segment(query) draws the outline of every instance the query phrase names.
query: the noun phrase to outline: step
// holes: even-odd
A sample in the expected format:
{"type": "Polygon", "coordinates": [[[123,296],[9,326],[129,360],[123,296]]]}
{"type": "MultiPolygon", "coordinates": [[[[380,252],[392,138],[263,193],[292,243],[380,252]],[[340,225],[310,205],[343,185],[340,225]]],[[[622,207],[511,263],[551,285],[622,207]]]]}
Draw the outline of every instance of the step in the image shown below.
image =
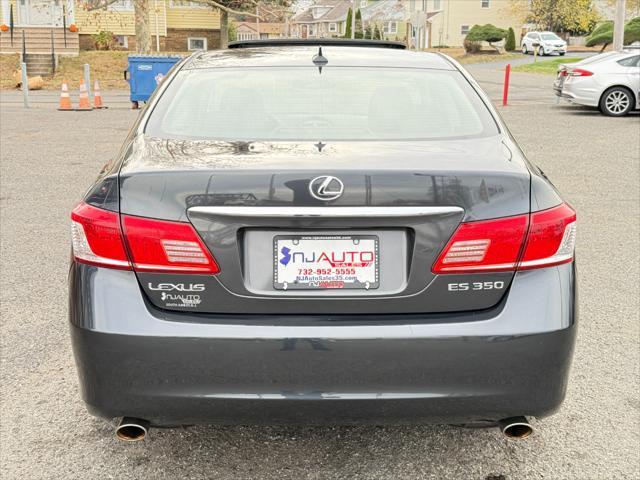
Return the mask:
{"type": "MultiPolygon", "coordinates": [[[[55,52],[56,55],[77,56],[79,52],[78,49],[56,49],[55,52]]],[[[32,54],[51,54],[51,49],[27,49],[27,55],[32,54]]],[[[0,48],[0,53],[5,54],[10,54],[21,53],[22,49],[11,50],[0,48]]]]}
{"type": "MultiPolygon", "coordinates": [[[[43,39],[26,39],[25,44],[28,45],[51,45],[51,38],[45,38],[43,39]]],[[[76,39],[67,39],[67,45],[78,45],[79,41],[76,39]]],[[[64,45],[64,39],[60,38],[58,39],[54,39],[54,44],[64,45]]],[[[22,44],[22,39],[14,39],[13,46],[19,45],[20,47],[22,44]]],[[[7,45],[11,45],[10,39],[3,39],[0,44],[7,45]]]]}

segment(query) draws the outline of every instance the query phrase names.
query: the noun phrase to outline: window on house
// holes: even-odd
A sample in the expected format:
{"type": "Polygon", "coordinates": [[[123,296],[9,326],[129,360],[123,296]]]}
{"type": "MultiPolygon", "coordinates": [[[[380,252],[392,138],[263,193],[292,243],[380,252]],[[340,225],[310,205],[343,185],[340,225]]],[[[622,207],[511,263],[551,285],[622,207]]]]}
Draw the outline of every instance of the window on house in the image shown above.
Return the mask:
{"type": "Polygon", "coordinates": [[[107,8],[107,9],[112,10],[134,10],[133,1],[134,0],[119,0],[110,4],[107,8]]]}
{"type": "Polygon", "coordinates": [[[244,32],[242,33],[238,33],[237,38],[242,41],[249,40],[253,40],[258,39],[258,35],[256,33],[250,32],[244,32]]]}
{"type": "Polygon", "coordinates": [[[207,39],[204,37],[189,37],[188,40],[188,50],[191,51],[203,50],[207,50],[207,39]]]}
{"type": "Polygon", "coordinates": [[[315,25],[311,25],[311,23],[308,27],[308,35],[310,36],[314,36],[315,34],[315,25]]]}
{"type": "Polygon", "coordinates": [[[397,32],[397,22],[387,22],[383,27],[383,33],[388,34],[396,34],[397,32]]]}
{"type": "Polygon", "coordinates": [[[170,0],[169,3],[169,7],[172,8],[206,8],[206,5],[198,2],[186,0],[170,0]]]}
{"type": "Polygon", "coordinates": [[[490,0],[481,0],[481,7],[484,8],[489,8],[490,6],[490,0]]]}
{"type": "Polygon", "coordinates": [[[460,31],[462,35],[467,35],[469,33],[469,29],[470,29],[469,25],[462,25],[460,31]]]}
{"type": "Polygon", "coordinates": [[[124,35],[116,35],[115,38],[118,44],[125,49],[128,49],[128,36],[124,35]]]}
{"type": "Polygon", "coordinates": [[[329,32],[333,33],[337,32],[337,23],[329,23],[328,28],[329,32]]]}
{"type": "Polygon", "coordinates": [[[434,0],[433,5],[434,10],[438,10],[441,9],[441,0],[434,0]]]}

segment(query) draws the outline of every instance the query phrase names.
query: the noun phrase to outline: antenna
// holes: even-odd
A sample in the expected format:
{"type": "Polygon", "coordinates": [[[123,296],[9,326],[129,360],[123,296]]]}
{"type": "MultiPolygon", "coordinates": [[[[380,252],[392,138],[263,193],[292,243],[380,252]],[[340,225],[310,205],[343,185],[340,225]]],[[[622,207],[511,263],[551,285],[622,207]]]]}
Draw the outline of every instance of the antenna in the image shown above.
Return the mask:
{"type": "Polygon", "coordinates": [[[322,46],[319,46],[318,54],[315,55],[312,60],[314,64],[314,65],[318,66],[320,75],[322,72],[322,68],[328,64],[328,60],[327,58],[323,56],[322,50],[322,46]]]}

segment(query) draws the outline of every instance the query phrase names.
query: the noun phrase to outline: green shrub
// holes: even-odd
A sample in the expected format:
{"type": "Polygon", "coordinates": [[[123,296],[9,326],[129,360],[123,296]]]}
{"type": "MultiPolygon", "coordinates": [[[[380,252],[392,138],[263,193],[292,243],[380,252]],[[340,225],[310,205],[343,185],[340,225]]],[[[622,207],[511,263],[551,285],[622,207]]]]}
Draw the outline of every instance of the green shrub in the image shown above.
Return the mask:
{"type": "Polygon", "coordinates": [[[119,48],[119,45],[115,36],[113,32],[107,31],[100,31],[99,33],[91,35],[94,47],[97,50],[115,50],[119,48]]]}
{"type": "Polygon", "coordinates": [[[373,35],[375,40],[381,40],[382,38],[382,34],[380,29],[378,25],[376,24],[375,26],[373,35]]]}
{"type": "Polygon", "coordinates": [[[505,50],[510,52],[516,50],[516,46],[515,33],[513,29],[514,28],[509,27],[505,43],[505,50]]]}
{"type": "Polygon", "coordinates": [[[632,19],[626,24],[624,34],[624,41],[625,45],[629,45],[635,42],[640,41],[640,16],[632,19]]]}
{"type": "MultiPolygon", "coordinates": [[[[474,42],[480,43],[484,41],[497,50],[499,49],[493,45],[494,42],[498,42],[504,39],[507,35],[507,30],[496,27],[491,24],[484,25],[474,25],[464,39],[469,42],[469,46],[472,47],[474,42]]],[[[470,53],[468,49],[466,53],[470,53]]]]}
{"type": "Polygon", "coordinates": [[[482,48],[482,46],[481,42],[477,41],[471,41],[466,38],[465,38],[463,42],[464,49],[467,54],[475,54],[480,52],[482,48]]]}
{"type": "Polygon", "coordinates": [[[229,42],[236,41],[237,39],[237,26],[234,21],[230,21],[228,24],[228,40],[229,42]]]}
{"type": "MultiPolygon", "coordinates": [[[[609,21],[605,21],[597,25],[591,33],[586,38],[586,46],[590,47],[598,45],[602,45],[602,50],[604,50],[609,44],[613,42],[614,28],[613,22],[609,21]]],[[[640,40],[640,17],[635,17],[626,24],[624,30],[624,44],[628,45],[640,40]]]]}
{"type": "Polygon", "coordinates": [[[603,45],[603,50],[610,43],[613,41],[613,21],[606,21],[597,25],[594,29],[586,38],[586,46],[590,47],[598,45],[603,45]]]}

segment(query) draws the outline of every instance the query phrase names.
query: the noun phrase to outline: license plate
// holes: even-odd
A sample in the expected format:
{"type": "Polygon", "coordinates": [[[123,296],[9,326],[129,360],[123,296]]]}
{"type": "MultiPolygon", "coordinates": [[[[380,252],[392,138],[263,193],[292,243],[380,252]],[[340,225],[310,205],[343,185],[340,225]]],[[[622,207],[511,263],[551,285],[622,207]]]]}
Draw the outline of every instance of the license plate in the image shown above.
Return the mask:
{"type": "Polygon", "coordinates": [[[379,256],[378,237],[373,235],[329,236],[274,236],[274,288],[280,290],[356,289],[368,290],[379,288],[379,256]]]}

